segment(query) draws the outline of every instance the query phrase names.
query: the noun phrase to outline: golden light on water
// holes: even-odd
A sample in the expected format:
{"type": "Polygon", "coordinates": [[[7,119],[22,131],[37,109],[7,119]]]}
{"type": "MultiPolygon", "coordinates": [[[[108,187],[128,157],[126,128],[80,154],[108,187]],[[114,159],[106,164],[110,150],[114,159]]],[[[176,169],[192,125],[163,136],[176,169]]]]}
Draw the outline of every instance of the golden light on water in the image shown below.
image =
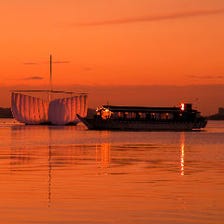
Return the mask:
{"type": "Polygon", "coordinates": [[[110,166],[110,150],[111,146],[110,143],[103,143],[99,145],[96,145],[96,161],[97,167],[104,168],[102,169],[107,168],[110,166]]]}
{"type": "Polygon", "coordinates": [[[180,137],[180,167],[181,175],[184,176],[184,157],[185,143],[185,135],[183,132],[180,137]]]}

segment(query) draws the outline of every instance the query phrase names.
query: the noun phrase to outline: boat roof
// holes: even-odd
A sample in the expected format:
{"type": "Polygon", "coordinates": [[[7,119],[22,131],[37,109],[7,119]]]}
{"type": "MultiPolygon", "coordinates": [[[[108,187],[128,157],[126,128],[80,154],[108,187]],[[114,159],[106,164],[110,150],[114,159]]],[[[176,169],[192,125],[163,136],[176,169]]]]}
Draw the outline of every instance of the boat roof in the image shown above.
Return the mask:
{"type": "Polygon", "coordinates": [[[107,105],[103,105],[104,108],[108,108],[110,111],[115,112],[179,112],[182,110],[178,107],[151,107],[135,106],[119,106],[107,105]]]}

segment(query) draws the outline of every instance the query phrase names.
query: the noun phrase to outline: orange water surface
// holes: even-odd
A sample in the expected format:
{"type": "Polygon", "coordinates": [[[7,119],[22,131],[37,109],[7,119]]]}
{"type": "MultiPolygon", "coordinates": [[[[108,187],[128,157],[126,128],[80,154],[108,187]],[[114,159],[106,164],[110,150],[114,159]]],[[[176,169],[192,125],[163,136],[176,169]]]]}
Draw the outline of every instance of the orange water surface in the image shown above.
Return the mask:
{"type": "Polygon", "coordinates": [[[61,127],[39,126],[27,126],[21,125],[10,119],[1,119],[0,124],[0,194],[1,202],[0,207],[1,223],[92,223],[184,223],[188,224],[199,223],[221,224],[224,220],[224,137],[224,122],[209,122],[205,131],[199,132],[121,132],[99,131],[88,131],[82,125],[61,127]]]}

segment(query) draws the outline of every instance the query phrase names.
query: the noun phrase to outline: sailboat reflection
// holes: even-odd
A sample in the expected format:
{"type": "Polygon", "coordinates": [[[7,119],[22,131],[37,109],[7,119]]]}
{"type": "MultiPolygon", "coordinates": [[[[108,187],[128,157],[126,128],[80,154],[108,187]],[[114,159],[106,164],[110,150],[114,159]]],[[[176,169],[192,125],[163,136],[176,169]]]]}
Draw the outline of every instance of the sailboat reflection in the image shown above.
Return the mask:
{"type": "Polygon", "coordinates": [[[185,142],[185,134],[183,131],[180,136],[180,173],[183,177],[184,175],[184,158],[185,142]]]}
{"type": "Polygon", "coordinates": [[[10,171],[16,176],[26,175],[26,179],[29,180],[30,185],[35,184],[36,182],[40,183],[38,189],[41,191],[45,192],[48,208],[51,206],[54,194],[52,194],[52,187],[56,187],[61,184],[58,180],[68,181],[64,176],[65,174],[72,178],[78,177],[82,178],[83,175],[86,175],[86,170],[91,170],[100,174],[106,174],[110,164],[110,150],[111,146],[108,140],[107,132],[102,137],[105,143],[99,144],[78,144],[74,143],[68,144],[64,144],[62,134],[66,128],[67,133],[74,131],[73,127],[31,126],[19,126],[11,128],[11,145],[9,161],[10,163],[10,171]],[[65,169],[67,173],[63,173],[65,169]]]}
{"type": "Polygon", "coordinates": [[[52,151],[51,140],[52,138],[51,129],[49,129],[49,138],[48,153],[48,207],[51,207],[51,198],[52,192],[51,194],[52,178],[52,151]]]}

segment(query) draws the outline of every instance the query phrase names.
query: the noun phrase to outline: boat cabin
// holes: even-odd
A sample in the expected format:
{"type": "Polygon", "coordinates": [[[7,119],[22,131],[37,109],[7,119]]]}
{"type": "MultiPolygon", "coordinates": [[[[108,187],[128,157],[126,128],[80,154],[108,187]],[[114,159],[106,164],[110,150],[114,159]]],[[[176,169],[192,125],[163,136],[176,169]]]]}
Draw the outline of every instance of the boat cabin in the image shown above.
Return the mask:
{"type": "Polygon", "coordinates": [[[96,110],[96,118],[102,119],[105,120],[109,119],[124,120],[145,120],[166,121],[183,120],[181,121],[187,120],[185,121],[193,120],[196,118],[200,117],[200,112],[197,111],[192,109],[192,104],[181,104],[180,107],[150,107],[128,106],[120,106],[104,105],[96,110]]]}

